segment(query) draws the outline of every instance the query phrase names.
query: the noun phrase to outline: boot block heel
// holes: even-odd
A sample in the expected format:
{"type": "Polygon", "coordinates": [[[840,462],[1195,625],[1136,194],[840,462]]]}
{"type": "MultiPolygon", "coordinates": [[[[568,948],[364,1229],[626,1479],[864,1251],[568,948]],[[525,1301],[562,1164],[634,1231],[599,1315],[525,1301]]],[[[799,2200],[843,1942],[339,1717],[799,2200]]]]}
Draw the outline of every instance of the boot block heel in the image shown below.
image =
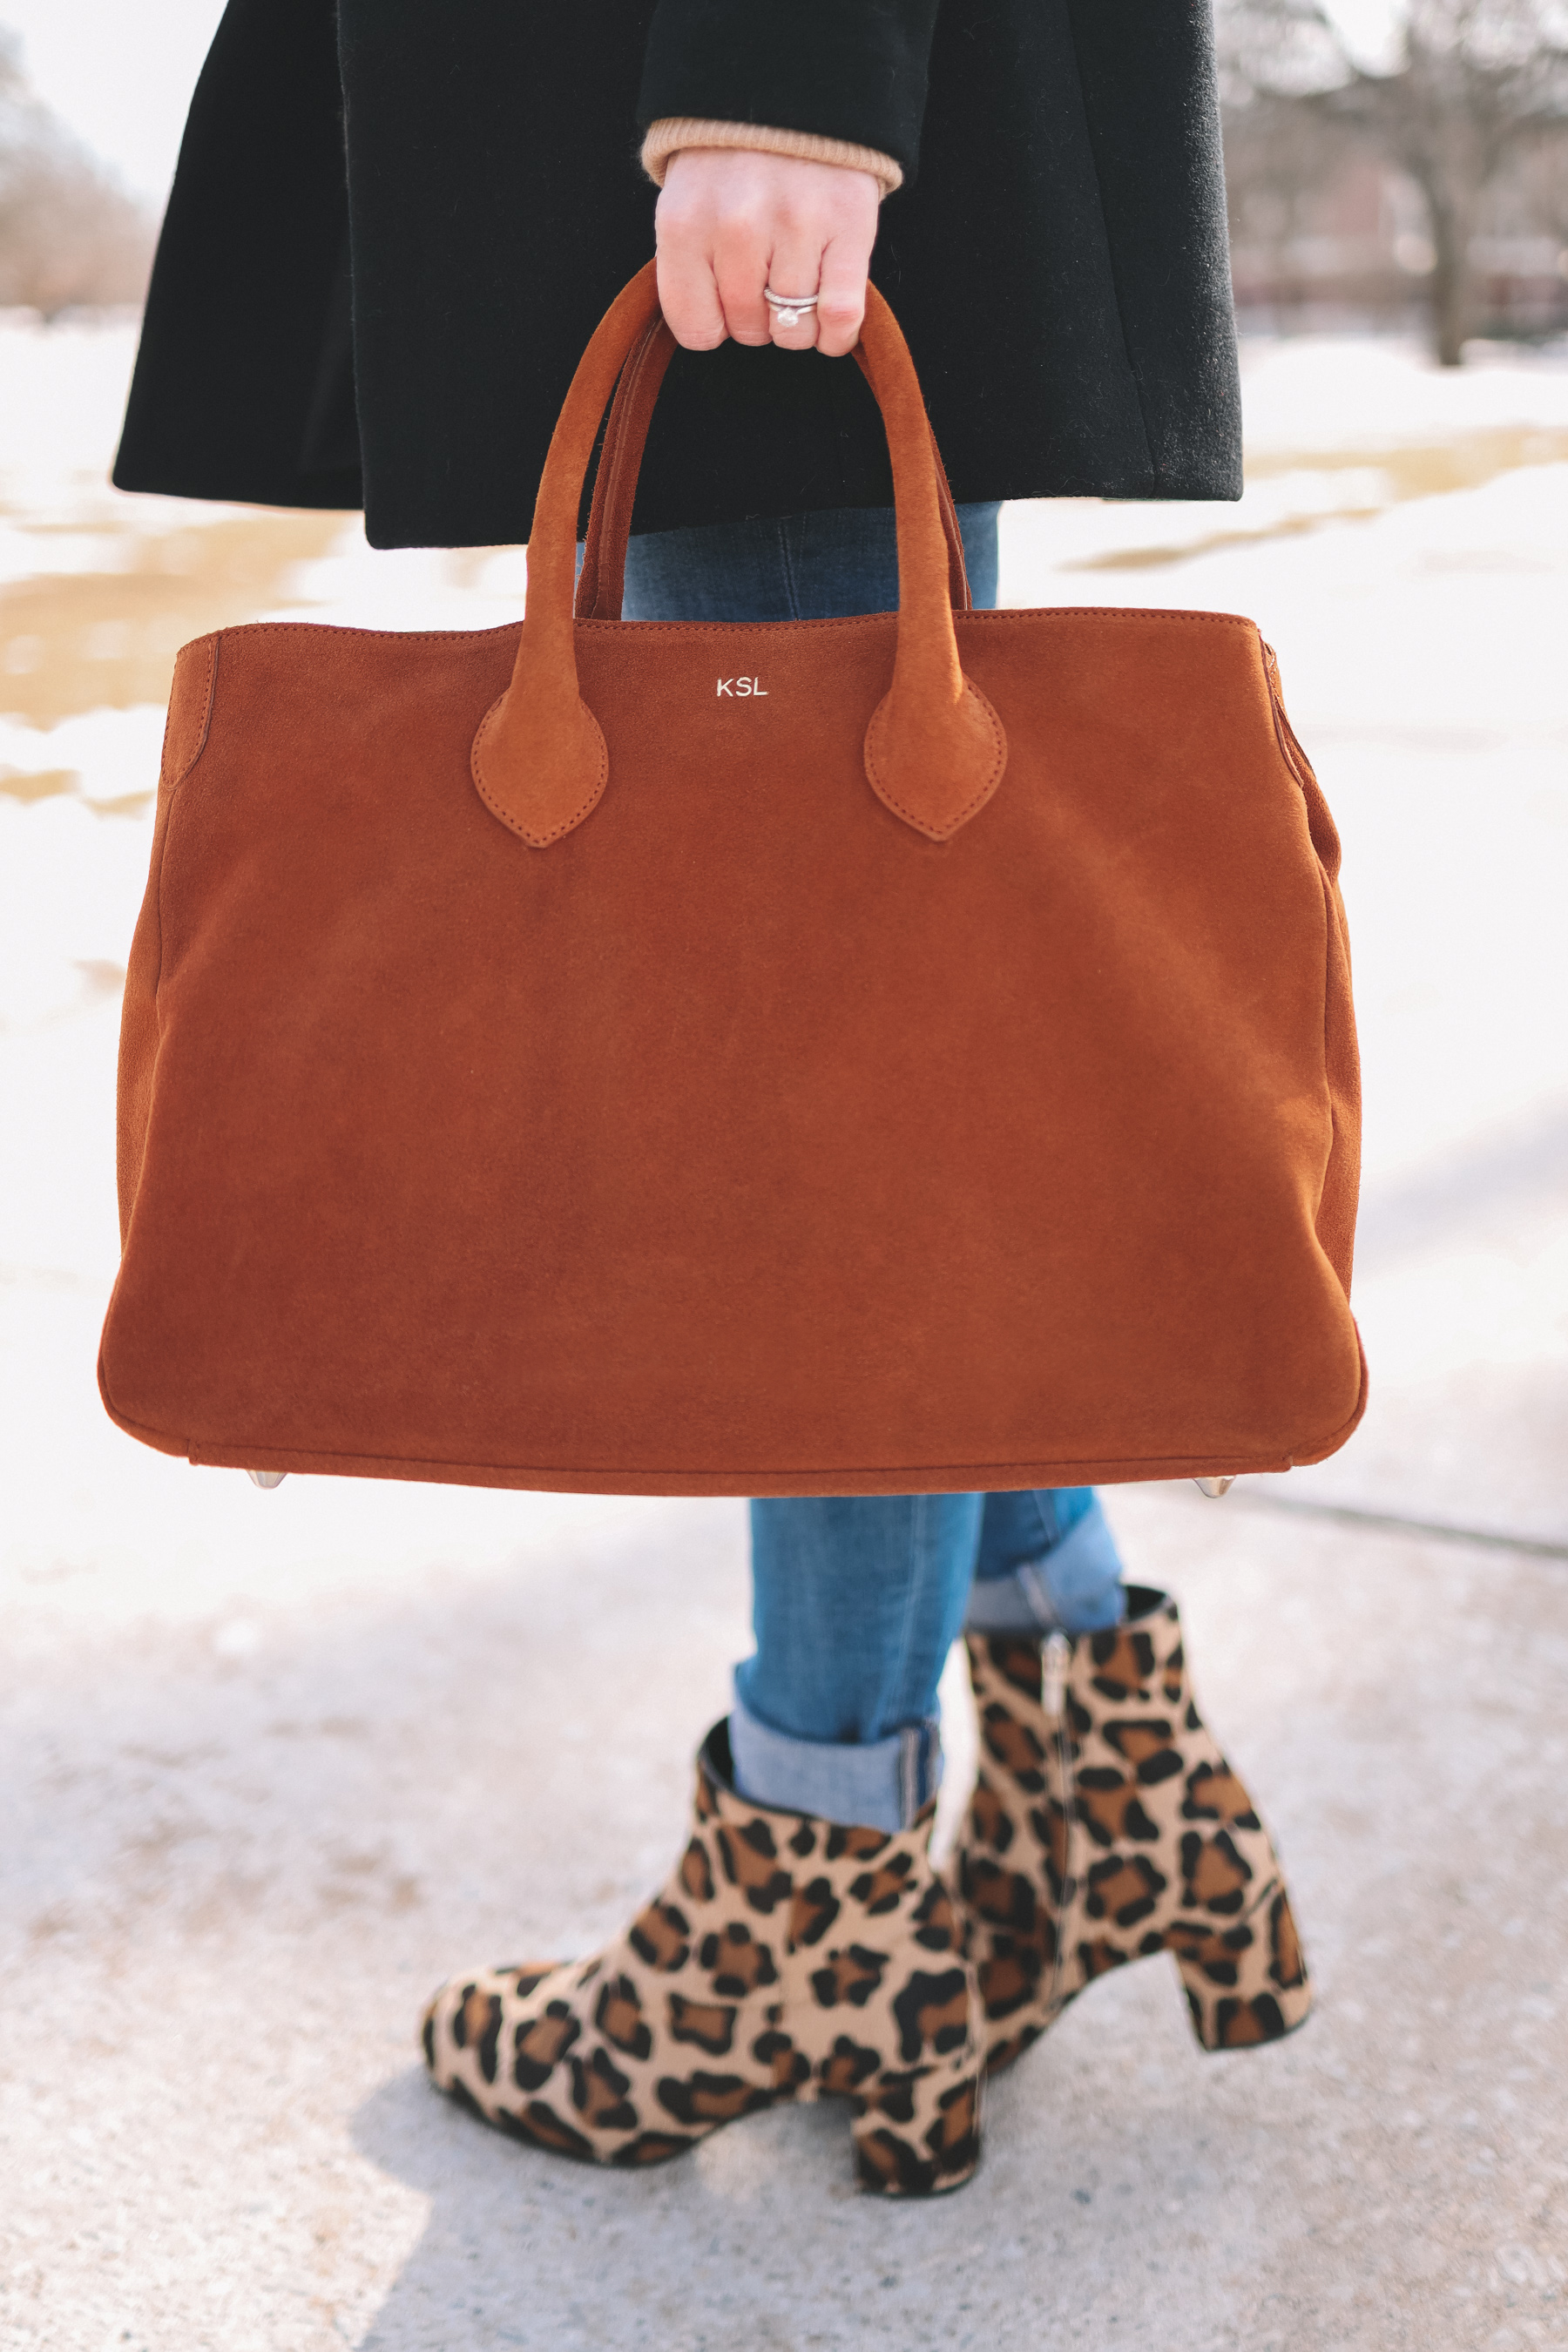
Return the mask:
{"type": "Polygon", "coordinates": [[[942,2069],[882,2074],[855,2095],[852,2128],[859,2185],[868,2193],[894,2196],[942,2194],[965,2185],[973,2176],[978,2164],[983,2078],[978,2063],[958,2074],[942,2069]]]}
{"type": "Polygon", "coordinates": [[[1281,2039],[1304,2022],[1311,2008],[1312,1994],[1288,1895],[1277,1881],[1245,1918],[1227,1927],[1211,1921],[1176,1920],[1166,1932],[1165,1945],[1178,1962],[1195,2038],[1205,2051],[1216,2052],[1259,2046],[1281,2039]]]}

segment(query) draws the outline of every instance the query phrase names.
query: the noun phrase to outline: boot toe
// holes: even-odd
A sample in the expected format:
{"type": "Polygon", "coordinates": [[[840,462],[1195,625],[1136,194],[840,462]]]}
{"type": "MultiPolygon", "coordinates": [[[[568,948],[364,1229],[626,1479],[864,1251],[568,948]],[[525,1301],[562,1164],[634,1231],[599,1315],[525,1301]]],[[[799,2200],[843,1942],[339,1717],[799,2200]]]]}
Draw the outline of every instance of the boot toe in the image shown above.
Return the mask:
{"type": "Polygon", "coordinates": [[[420,2038],[428,2071],[438,2088],[450,2093],[461,2086],[472,2101],[488,2113],[487,2096],[503,2074],[502,2043],[504,2032],[509,2060],[525,2041],[538,2041],[541,2045],[534,2063],[543,2058],[545,2045],[557,2041],[554,2058],[563,2054],[568,2037],[532,2032],[551,2009],[554,1979],[566,1980],[573,1971],[570,1963],[530,1964],[478,1969],[450,1979],[431,1998],[422,2018],[420,2038]]]}
{"type": "Polygon", "coordinates": [[[921,2195],[960,2186],[975,2168],[980,2137],[980,2005],[960,1914],[928,1858],[929,1813],[896,1835],[774,1811],[735,1795],[710,1739],[699,1777],[689,1844],[663,1890],[597,1957],[546,1968],[482,1969],[447,1981],[426,2008],[421,2038],[436,2085],[493,2126],[544,2150],[616,2168],[639,2168],[672,2158],[721,2127],[789,2099],[847,2096],[863,2185],[881,2194],[921,2195]]]}

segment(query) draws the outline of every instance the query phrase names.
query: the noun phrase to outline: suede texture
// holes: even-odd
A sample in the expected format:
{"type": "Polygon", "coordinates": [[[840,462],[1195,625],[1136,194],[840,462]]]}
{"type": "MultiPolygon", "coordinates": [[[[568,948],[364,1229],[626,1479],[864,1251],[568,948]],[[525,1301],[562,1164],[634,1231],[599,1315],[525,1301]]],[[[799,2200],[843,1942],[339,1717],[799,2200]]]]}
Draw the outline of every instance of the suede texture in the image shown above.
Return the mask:
{"type": "MultiPolygon", "coordinates": [[[[1359,1124],[1355,1049],[1334,828],[1280,709],[1276,671],[1252,622],[1199,612],[954,610],[934,476],[900,518],[905,614],[761,625],[570,620],[570,551],[546,545],[524,630],[396,635],[284,623],[233,630],[184,649],[175,677],[152,875],[128,982],[121,1078],[122,1264],[103,1334],[100,1387],[121,1427],[196,1462],[605,1492],[841,1494],[1037,1486],[1282,1468],[1331,1453],[1362,1412],[1365,1373],[1348,1301],[1359,1124]],[[940,626],[1007,735],[1007,768],[987,803],[944,842],[926,837],[869,785],[867,729],[897,687],[911,611],[940,626]],[[512,681],[535,593],[553,658],[575,657],[570,698],[604,740],[608,780],[593,812],[541,851],[496,821],[469,769],[476,733],[512,681]]],[[[634,283],[592,357],[582,401],[608,396],[613,357],[644,331],[646,297],[634,283]]]]}
{"type": "MultiPolygon", "coordinates": [[[[1208,0],[815,0],[809,12],[757,0],[603,0],[590,7],[497,0],[231,0],[196,92],[160,247],[115,480],[121,488],[291,505],[363,503],[373,544],[449,546],[526,541],[551,432],[584,344],[619,286],[652,254],[655,193],[637,162],[641,132],[659,115],[731,114],[881,149],[914,176],[883,205],[871,274],[899,310],[960,500],[1079,495],[1208,499],[1240,496],[1240,419],[1208,0]]],[[[876,407],[856,371],[816,355],[731,344],[675,357],[639,484],[636,529],[646,530],[890,501],[891,478],[876,407]]]]}

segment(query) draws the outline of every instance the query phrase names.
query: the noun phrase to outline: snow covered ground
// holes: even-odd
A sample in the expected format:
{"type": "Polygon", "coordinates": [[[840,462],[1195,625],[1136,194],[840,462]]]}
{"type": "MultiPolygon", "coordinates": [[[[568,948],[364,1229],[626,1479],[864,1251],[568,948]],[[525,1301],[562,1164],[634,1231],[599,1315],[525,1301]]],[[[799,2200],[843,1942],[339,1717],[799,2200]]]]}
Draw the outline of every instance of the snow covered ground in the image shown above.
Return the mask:
{"type": "Polygon", "coordinates": [[[0,2338],[21,2347],[409,2347],[1026,2343],[1464,2348],[1568,2342],[1561,1675],[1568,1646],[1568,356],[1487,352],[1458,376],[1381,341],[1312,338],[1247,352],[1248,490],[1240,506],[1025,505],[1005,515],[1003,601],[1208,606],[1259,619],[1343,835],[1366,1078],[1367,1166],[1357,1301],[1374,1378],[1364,1429],[1335,1461],[1209,1507],[1185,1492],[1121,1492],[1111,1507],[1142,1572],[1181,1581],[1209,1701],[1264,1788],[1296,1873],[1325,2002],[1313,2032],[1265,2059],[1196,2063],[1155,1968],[1098,1990],[997,2101],[985,2179],[940,2214],[888,2219],[847,2200],[825,2120],[768,2117],[656,2180],[601,2183],[479,2140],[408,2074],[406,2036],[420,1995],[456,1958],[521,1939],[584,1948],[661,1869],[677,1829],[688,1753],[746,1641],[740,1508],[293,1480],[276,1496],[144,1453],[103,1419],[92,1368],[114,1257],[113,1079],[119,988],[146,869],[163,694],[177,644],[216,624],[279,613],[402,627],[488,625],[519,609],[521,552],[374,554],[343,520],[120,498],[104,485],[133,340],[130,329],[9,325],[0,332],[0,1561],[7,1803],[0,2121],[16,2166],[0,2219],[0,2338]],[[1504,1538],[1479,1547],[1423,1538],[1422,1527],[1504,1538]]]}

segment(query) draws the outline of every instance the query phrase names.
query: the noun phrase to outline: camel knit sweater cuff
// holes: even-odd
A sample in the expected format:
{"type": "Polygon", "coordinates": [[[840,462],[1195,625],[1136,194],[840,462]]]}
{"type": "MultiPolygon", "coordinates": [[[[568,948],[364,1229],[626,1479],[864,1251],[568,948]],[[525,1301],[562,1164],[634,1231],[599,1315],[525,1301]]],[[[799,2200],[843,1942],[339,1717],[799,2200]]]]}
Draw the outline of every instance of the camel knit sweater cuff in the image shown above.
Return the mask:
{"type": "Polygon", "coordinates": [[[666,118],[655,122],[646,133],[641,152],[642,167],[655,184],[662,188],[668,165],[677,152],[689,148],[729,148],[780,154],[865,172],[877,179],[883,198],[902,185],[903,173],[899,163],[879,151],[812,133],[751,124],[692,118],[666,118]]]}

